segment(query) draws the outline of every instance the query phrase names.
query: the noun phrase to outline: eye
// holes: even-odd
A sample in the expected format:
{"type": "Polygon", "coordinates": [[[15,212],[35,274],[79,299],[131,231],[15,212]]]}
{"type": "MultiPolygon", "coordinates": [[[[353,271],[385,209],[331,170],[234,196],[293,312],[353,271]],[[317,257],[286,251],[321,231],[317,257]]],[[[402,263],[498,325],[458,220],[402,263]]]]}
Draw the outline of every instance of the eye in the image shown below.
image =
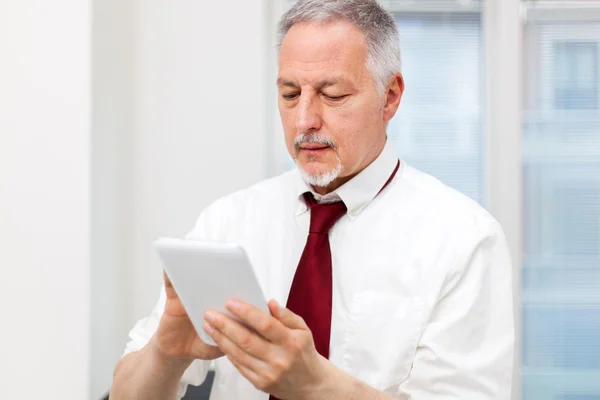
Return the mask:
{"type": "Polygon", "coordinates": [[[283,94],[282,97],[286,100],[291,100],[295,99],[298,95],[297,93],[291,93],[287,94],[283,94]]]}
{"type": "Polygon", "coordinates": [[[333,101],[340,101],[349,96],[347,95],[335,96],[331,96],[324,94],[324,95],[328,100],[333,101]]]}

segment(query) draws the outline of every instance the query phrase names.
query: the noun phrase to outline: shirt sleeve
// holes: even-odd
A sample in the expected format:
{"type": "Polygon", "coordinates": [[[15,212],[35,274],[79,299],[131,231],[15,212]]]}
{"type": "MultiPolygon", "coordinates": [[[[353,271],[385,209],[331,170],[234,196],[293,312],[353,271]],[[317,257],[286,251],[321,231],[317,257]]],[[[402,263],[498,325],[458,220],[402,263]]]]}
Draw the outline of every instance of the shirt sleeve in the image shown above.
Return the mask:
{"type": "Polygon", "coordinates": [[[495,221],[479,229],[457,250],[453,271],[448,277],[417,348],[410,374],[400,386],[398,393],[399,398],[414,400],[447,399],[510,400],[513,367],[514,329],[512,282],[512,268],[507,244],[500,226],[495,221]]]}

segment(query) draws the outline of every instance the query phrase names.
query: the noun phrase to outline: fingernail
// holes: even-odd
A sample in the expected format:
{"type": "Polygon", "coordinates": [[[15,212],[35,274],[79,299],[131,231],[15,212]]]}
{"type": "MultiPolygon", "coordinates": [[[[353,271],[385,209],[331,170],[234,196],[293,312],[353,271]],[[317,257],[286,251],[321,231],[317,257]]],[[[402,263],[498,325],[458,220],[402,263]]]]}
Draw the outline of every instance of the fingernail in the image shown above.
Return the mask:
{"type": "Polygon", "coordinates": [[[234,311],[239,311],[241,307],[241,303],[239,301],[235,300],[229,300],[227,303],[228,308],[234,311]]]}
{"type": "Polygon", "coordinates": [[[216,316],[216,314],[215,313],[211,311],[207,311],[205,314],[205,320],[210,321],[208,322],[213,322],[215,320],[216,316]]]}
{"type": "Polygon", "coordinates": [[[276,310],[277,316],[281,316],[283,311],[283,307],[275,300],[273,300],[276,305],[276,310]]]}

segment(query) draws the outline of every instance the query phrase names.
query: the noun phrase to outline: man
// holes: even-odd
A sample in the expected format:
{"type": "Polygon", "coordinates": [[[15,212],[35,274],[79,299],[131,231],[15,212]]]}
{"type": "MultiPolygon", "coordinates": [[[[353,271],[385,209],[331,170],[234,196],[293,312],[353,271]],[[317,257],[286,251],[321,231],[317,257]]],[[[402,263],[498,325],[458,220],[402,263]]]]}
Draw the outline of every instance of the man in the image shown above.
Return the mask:
{"type": "Polygon", "coordinates": [[[405,87],[400,70],[399,42],[394,20],[373,0],[300,0],[280,21],[279,108],[288,150],[299,168],[218,200],[202,213],[188,238],[230,241],[244,245],[269,302],[270,314],[238,301],[230,301],[226,307],[250,326],[251,330],[220,313],[207,311],[205,329],[219,346],[207,346],[197,336],[166,275],[165,288],[152,315],[135,325],[124,357],[116,366],[111,399],[172,399],[182,396],[188,383],[199,385],[205,378],[210,360],[216,360],[216,374],[211,400],[253,399],[463,399],[485,400],[510,398],[514,333],[512,309],[511,267],[504,237],[498,223],[475,202],[398,160],[386,136],[386,125],[396,112],[405,87]]]}

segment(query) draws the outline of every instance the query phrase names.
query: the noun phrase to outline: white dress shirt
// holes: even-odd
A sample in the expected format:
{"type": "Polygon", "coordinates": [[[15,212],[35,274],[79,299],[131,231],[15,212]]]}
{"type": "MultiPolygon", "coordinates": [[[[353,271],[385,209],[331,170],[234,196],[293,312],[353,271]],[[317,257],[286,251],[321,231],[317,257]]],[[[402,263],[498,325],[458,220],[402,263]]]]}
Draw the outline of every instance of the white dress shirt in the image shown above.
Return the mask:
{"type": "MultiPolygon", "coordinates": [[[[379,157],[362,172],[324,199],[320,201],[342,198],[349,211],[330,230],[333,276],[333,302],[330,349],[330,362],[347,373],[394,397],[418,400],[442,399],[505,400],[510,399],[514,340],[511,273],[511,264],[503,232],[497,221],[474,201],[403,162],[395,177],[383,191],[378,193],[398,163],[389,141],[379,157]]],[[[310,213],[301,196],[311,189],[295,170],[217,200],[202,213],[187,239],[194,240],[208,239],[238,242],[245,248],[266,296],[285,305],[296,268],[307,239],[310,213]]],[[[267,400],[268,395],[258,390],[237,371],[225,356],[215,361],[215,374],[211,400],[267,400]]],[[[152,314],[137,323],[131,332],[125,353],[141,349],[155,332],[165,304],[164,289],[152,314]]],[[[199,385],[204,381],[210,362],[196,360],[182,377],[180,396],[188,384],[199,385]]]]}

